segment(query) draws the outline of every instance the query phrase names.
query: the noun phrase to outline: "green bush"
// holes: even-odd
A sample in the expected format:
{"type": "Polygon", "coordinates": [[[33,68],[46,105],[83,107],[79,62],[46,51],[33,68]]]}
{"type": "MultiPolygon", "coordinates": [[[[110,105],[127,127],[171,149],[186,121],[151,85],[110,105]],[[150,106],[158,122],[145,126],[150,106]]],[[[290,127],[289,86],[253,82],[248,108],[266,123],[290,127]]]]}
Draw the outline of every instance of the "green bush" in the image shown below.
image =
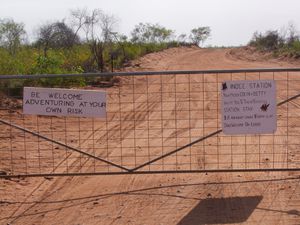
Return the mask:
{"type": "Polygon", "coordinates": [[[284,37],[279,34],[278,31],[269,31],[264,34],[258,33],[256,32],[253,36],[253,37],[249,43],[250,46],[254,46],[256,48],[261,51],[269,51],[273,52],[274,56],[282,56],[298,58],[300,57],[300,43],[299,36],[298,36],[294,34],[291,36],[284,37]]]}
{"type": "MultiPolygon", "coordinates": [[[[4,75],[41,74],[80,74],[86,72],[90,72],[97,71],[97,65],[91,64],[91,54],[89,44],[78,44],[72,48],[50,49],[48,51],[47,57],[45,57],[42,51],[34,46],[22,46],[17,53],[13,57],[5,48],[0,48],[0,74],[4,75]]],[[[114,69],[120,69],[124,63],[142,56],[149,53],[156,52],[169,48],[179,46],[178,42],[156,43],[135,43],[127,41],[122,41],[124,42],[112,43],[105,50],[103,54],[105,66],[105,71],[110,71],[112,65],[114,69]]],[[[4,86],[9,84],[11,88],[20,87],[24,85],[31,86],[58,87],[83,86],[96,79],[88,79],[84,77],[72,78],[50,78],[21,80],[8,82],[4,86]]],[[[114,77],[107,77],[105,78],[98,78],[96,82],[110,82],[114,80],[114,77]]]]}
{"type": "Polygon", "coordinates": [[[293,42],[291,47],[290,50],[293,56],[296,56],[294,57],[299,58],[300,56],[300,41],[298,40],[297,40],[293,42]]]}
{"type": "Polygon", "coordinates": [[[267,31],[265,34],[257,33],[254,34],[252,40],[250,41],[250,45],[255,47],[259,49],[259,50],[268,51],[272,51],[277,50],[282,47],[284,46],[284,39],[279,35],[278,31],[274,30],[276,31],[267,31]]]}
{"type": "Polygon", "coordinates": [[[122,67],[123,63],[133,60],[150,53],[157,52],[173,47],[177,47],[179,46],[178,42],[172,41],[174,42],[160,43],[139,43],[125,42],[120,44],[122,45],[115,46],[115,50],[113,51],[117,52],[117,57],[114,57],[114,64],[116,68],[118,68],[122,67]]]}
{"type": "MultiPolygon", "coordinates": [[[[64,56],[61,54],[54,54],[56,53],[52,54],[47,57],[42,56],[38,56],[30,74],[66,74],[70,73],[75,74],[81,73],[83,72],[80,66],[76,67],[77,68],[73,67],[73,70],[68,70],[64,68],[64,56]]],[[[46,78],[27,80],[24,84],[33,86],[32,85],[36,86],[36,85],[48,87],[62,87],[79,86],[83,86],[85,85],[85,81],[84,77],[79,77],[67,78],[59,77],[57,78],[46,78]]]]}

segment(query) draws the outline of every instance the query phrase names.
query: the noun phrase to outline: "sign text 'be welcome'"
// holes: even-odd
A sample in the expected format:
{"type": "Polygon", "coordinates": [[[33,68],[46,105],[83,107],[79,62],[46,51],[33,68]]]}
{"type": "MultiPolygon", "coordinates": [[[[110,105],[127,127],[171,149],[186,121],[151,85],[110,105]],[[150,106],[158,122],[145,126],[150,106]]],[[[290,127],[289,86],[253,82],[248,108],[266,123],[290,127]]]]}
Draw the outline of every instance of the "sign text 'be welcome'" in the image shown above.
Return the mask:
{"type": "Polygon", "coordinates": [[[50,88],[46,88],[24,87],[23,102],[23,113],[26,114],[40,115],[65,116],[90,117],[95,117],[106,118],[106,93],[102,91],[80,90],[66,89],[50,88]]]}

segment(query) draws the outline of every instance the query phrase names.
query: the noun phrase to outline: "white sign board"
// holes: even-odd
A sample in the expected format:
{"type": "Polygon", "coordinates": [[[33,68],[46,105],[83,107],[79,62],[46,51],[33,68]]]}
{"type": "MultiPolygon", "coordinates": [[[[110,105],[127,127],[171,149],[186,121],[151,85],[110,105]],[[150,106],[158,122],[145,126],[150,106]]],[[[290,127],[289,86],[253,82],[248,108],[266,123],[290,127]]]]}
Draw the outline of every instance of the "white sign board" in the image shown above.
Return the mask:
{"type": "Polygon", "coordinates": [[[276,85],[274,80],[243,80],[241,81],[227,81],[222,83],[222,89],[221,93],[222,97],[222,122],[223,132],[226,134],[253,134],[274,133],[277,127],[276,104],[276,85]]]}
{"type": "Polygon", "coordinates": [[[24,87],[23,100],[23,113],[26,114],[40,115],[59,116],[66,116],[89,117],[95,117],[106,118],[106,93],[102,91],[81,90],[65,89],[50,88],[46,88],[24,87]]]}

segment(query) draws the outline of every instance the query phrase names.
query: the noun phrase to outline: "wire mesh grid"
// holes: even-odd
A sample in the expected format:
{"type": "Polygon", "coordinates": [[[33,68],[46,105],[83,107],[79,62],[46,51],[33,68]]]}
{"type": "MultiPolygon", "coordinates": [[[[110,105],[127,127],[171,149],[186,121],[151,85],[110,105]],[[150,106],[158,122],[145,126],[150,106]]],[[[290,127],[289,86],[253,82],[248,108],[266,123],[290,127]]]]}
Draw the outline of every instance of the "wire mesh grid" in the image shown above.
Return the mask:
{"type": "Polygon", "coordinates": [[[240,72],[236,71],[212,73],[187,73],[179,72],[172,74],[130,75],[117,77],[119,82],[109,87],[102,87],[88,86],[84,89],[105,90],[107,94],[107,114],[105,119],[97,118],[69,117],[25,115],[22,112],[22,92],[24,83],[19,80],[1,80],[2,84],[0,118],[0,170],[1,176],[10,176],[96,174],[104,174],[142,172],[180,172],[266,170],[278,169],[283,170],[298,169],[300,165],[300,100],[297,96],[300,91],[300,72],[278,71],[268,72],[262,71],[252,72],[240,72]],[[277,88],[277,130],[274,134],[256,135],[239,135],[229,136],[222,133],[221,126],[221,91],[222,82],[230,80],[265,80],[267,79],[275,80],[277,88]]]}

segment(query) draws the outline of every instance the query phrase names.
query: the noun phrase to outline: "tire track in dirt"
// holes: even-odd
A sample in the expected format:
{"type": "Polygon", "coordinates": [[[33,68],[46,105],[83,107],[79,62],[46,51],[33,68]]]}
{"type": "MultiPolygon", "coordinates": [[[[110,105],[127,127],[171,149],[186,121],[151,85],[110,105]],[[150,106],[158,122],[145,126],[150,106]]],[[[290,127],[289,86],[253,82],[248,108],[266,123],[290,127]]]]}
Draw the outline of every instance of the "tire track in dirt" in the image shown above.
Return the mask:
{"type": "MultiPolygon", "coordinates": [[[[144,106],[147,107],[149,112],[150,112],[155,108],[157,103],[153,103],[151,107],[151,104],[149,109],[149,105],[146,103],[145,102],[144,106]]],[[[125,117],[125,120],[134,119],[135,115],[129,114],[128,113],[125,117]]],[[[139,119],[147,119],[145,118],[151,116],[149,115],[144,114],[144,117],[138,115],[139,119]]],[[[28,207],[28,210],[23,211],[26,212],[28,212],[29,209],[35,210],[33,208],[36,204],[33,205],[28,207]]],[[[75,164],[81,159],[77,159],[72,162],[68,162],[70,163],[75,164]]],[[[46,198],[45,198],[44,196],[41,197],[44,201],[47,197],[49,197],[52,195],[47,195],[46,194],[46,198]]],[[[119,126],[117,125],[113,128],[117,130],[119,129],[119,126]]],[[[54,184],[49,188],[51,191],[52,187],[53,186],[57,186],[57,184],[54,184]]],[[[127,131],[125,135],[128,135],[132,132],[128,131],[127,131]]],[[[83,147],[84,146],[84,142],[83,141],[80,145],[83,147]]],[[[128,130],[132,127],[127,127],[124,129],[128,130]]],[[[101,139],[101,137],[95,137],[95,139],[101,139]]],[[[151,84],[150,83],[149,89],[151,88],[151,84]]],[[[112,151],[111,154],[113,153],[112,151]]],[[[143,107],[142,105],[141,107],[143,107]]],[[[91,135],[93,135],[92,133],[91,135]]],[[[74,172],[76,172],[75,170],[74,172]]],[[[46,192],[48,192],[47,190],[46,192]]]]}
{"type": "MultiPolygon", "coordinates": [[[[15,216],[16,215],[18,211],[20,211],[23,206],[23,204],[17,207],[17,208],[10,217],[15,219],[12,221],[14,221],[21,217],[25,213],[30,213],[30,210],[35,210],[34,208],[37,204],[38,206],[38,202],[27,207],[22,213],[15,216]]],[[[151,116],[146,114],[140,113],[135,114],[127,113],[125,116],[124,120],[133,120],[137,119],[140,123],[144,123],[141,121],[147,118],[145,117],[151,116]]],[[[66,185],[68,181],[67,180],[64,184],[58,181],[56,181],[49,187],[45,194],[40,197],[41,201],[44,201],[51,196],[51,195],[56,192],[51,192],[52,188],[58,186],[58,184],[62,186],[66,185]]],[[[147,108],[150,113],[151,113],[158,103],[154,103],[150,104],[145,103],[141,105],[136,109],[143,109],[147,108]]],[[[39,184],[37,188],[31,193],[26,198],[24,202],[37,191],[41,189],[40,188],[45,182],[44,180],[43,182],[39,184]]],[[[123,137],[121,141],[125,139],[128,134],[132,133],[128,130],[135,128],[133,127],[126,127],[127,132],[123,132],[123,137]]],[[[77,157],[78,158],[71,161],[68,161],[69,167],[72,167],[72,164],[77,164],[81,159],[77,157]]],[[[79,163],[81,164],[81,168],[70,171],[68,172],[80,172],[81,170],[85,165],[88,161],[89,159],[84,162],[85,163],[79,163]]],[[[85,140],[86,141],[81,142],[79,145],[84,148],[85,143],[88,138],[93,136],[92,132],[85,140]]],[[[93,137],[97,140],[105,139],[106,140],[105,136],[100,137],[100,136],[96,137],[93,137]]],[[[112,128],[115,130],[119,130],[120,126],[121,125],[117,125],[112,128]]],[[[67,157],[72,157],[72,155],[77,154],[79,153],[72,153],[67,157]]],[[[67,159],[63,159],[58,165],[58,166],[66,160],[67,159]]],[[[106,153],[101,154],[96,156],[105,156],[106,153]]],[[[91,151],[87,151],[88,153],[92,153],[91,151]]],[[[54,169],[53,173],[55,173],[56,169],[54,169]]],[[[110,154],[113,154],[113,151],[111,151],[110,154]]],[[[99,129],[94,130],[98,132],[99,129]]],[[[90,166],[93,167],[93,165],[90,166]]],[[[150,86],[151,88],[151,83],[150,86]]]]}
{"type": "MultiPolygon", "coordinates": [[[[30,216],[32,217],[23,217],[16,220],[16,224],[66,224],[71,223],[86,224],[140,224],[144,221],[149,221],[149,224],[157,224],[162,221],[165,224],[174,224],[178,221],[199,203],[195,200],[191,202],[186,200],[177,200],[182,196],[195,196],[197,188],[189,187],[191,188],[173,189],[175,188],[165,189],[170,196],[166,196],[162,202],[162,196],[157,198],[153,196],[146,197],[130,196],[126,195],[122,196],[114,197],[109,201],[100,202],[87,208],[83,205],[79,205],[64,209],[64,203],[58,204],[57,208],[63,208],[54,214],[46,214],[42,217],[30,216]],[[102,210],[105,214],[99,217],[93,217],[93,213],[96,213],[102,210]],[[178,194],[178,198],[174,198],[170,197],[178,194]],[[130,222],[127,218],[131,218],[130,222]]],[[[40,201],[59,199],[63,197],[66,199],[83,195],[95,195],[100,194],[107,189],[112,191],[125,190],[131,191],[137,187],[142,188],[150,185],[160,185],[168,183],[184,183],[197,182],[201,182],[206,183],[213,180],[231,180],[236,175],[227,175],[221,174],[216,176],[202,175],[190,175],[150,175],[149,176],[129,175],[125,177],[118,176],[114,177],[89,177],[73,178],[68,181],[64,182],[65,178],[55,178],[48,187],[44,187],[43,191],[46,197],[45,199],[41,198],[40,201]],[[58,186],[63,188],[51,195],[47,195],[52,190],[56,190],[58,186]]],[[[236,60],[228,57],[228,49],[217,50],[213,49],[184,48],[167,50],[156,58],[156,54],[151,54],[145,62],[141,59],[141,67],[156,70],[168,69],[173,70],[179,69],[183,70],[202,69],[224,69],[266,67],[274,67],[280,64],[276,62],[251,62],[240,59],[236,60]]],[[[218,196],[233,195],[240,189],[239,185],[235,186],[231,186],[231,192],[226,188],[222,186],[211,186],[202,189],[204,190],[198,195],[199,201],[209,196],[218,196]]],[[[37,204],[28,211],[26,213],[51,209],[50,206],[37,204]]],[[[256,174],[242,174],[249,179],[255,178],[256,174]]],[[[269,193],[268,187],[266,184],[262,189],[269,193]]],[[[151,110],[155,109],[156,104],[152,104],[151,110]]],[[[142,120],[148,116],[140,115],[142,120]]],[[[124,115],[130,119],[134,117],[128,115],[124,115]]],[[[129,131],[125,135],[131,135],[129,131]]],[[[259,188],[258,192],[263,194],[259,188]]]]}

